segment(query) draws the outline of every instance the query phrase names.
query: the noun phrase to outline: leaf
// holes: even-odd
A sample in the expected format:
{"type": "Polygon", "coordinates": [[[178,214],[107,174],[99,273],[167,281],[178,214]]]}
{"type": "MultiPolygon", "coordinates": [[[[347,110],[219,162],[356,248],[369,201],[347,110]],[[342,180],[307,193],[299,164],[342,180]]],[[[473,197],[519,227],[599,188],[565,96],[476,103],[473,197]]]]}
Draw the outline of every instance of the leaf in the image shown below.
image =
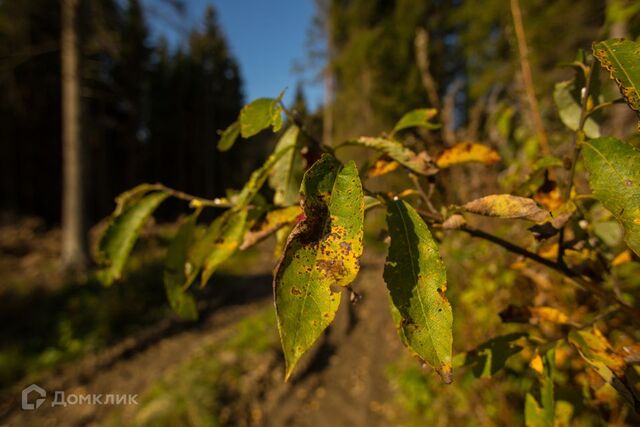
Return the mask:
{"type": "Polygon", "coordinates": [[[640,115],[640,43],[621,39],[613,39],[592,44],[594,55],[600,62],[603,68],[609,71],[611,78],[616,81],[622,95],[630,108],[640,115]]]}
{"type": "Polygon", "coordinates": [[[613,215],[625,230],[625,240],[627,244],[636,254],[640,254],[640,167],[640,152],[631,145],[612,137],[591,140],[584,143],[583,153],[586,168],[589,173],[589,183],[594,195],[613,215]]]}
{"type": "Polygon", "coordinates": [[[362,253],[364,207],[363,192],[357,169],[353,161],[343,167],[334,157],[325,154],[305,173],[301,189],[303,200],[304,219],[297,224],[289,237],[283,256],[274,273],[274,292],[278,325],[286,363],[285,380],[289,378],[300,357],[308,350],[334,318],[340,302],[340,291],[335,287],[346,286],[354,280],[359,270],[358,259],[362,253]]]}
{"type": "Polygon", "coordinates": [[[458,143],[452,147],[445,150],[439,155],[436,161],[437,166],[442,169],[457,164],[468,163],[472,162],[481,163],[488,165],[494,164],[500,160],[501,158],[497,151],[485,145],[470,142],[458,143]]]}
{"type": "Polygon", "coordinates": [[[542,222],[549,217],[549,212],[539,207],[534,200],[527,198],[504,194],[486,196],[467,203],[463,207],[466,211],[480,215],[509,219],[525,219],[536,222],[542,222]]]}
{"type": "Polygon", "coordinates": [[[556,409],[553,380],[555,369],[555,348],[552,348],[545,353],[542,359],[543,363],[543,371],[540,380],[540,403],[531,393],[527,393],[525,401],[525,425],[528,427],[553,427],[556,417],[556,409]]]}
{"type": "Polygon", "coordinates": [[[239,121],[235,121],[225,129],[222,133],[217,145],[217,149],[222,152],[227,151],[233,146],[240,134],[240,125],[239,121]]]}
{"type": "Polygon", "coordinates": [[[401,143],[390,139],[369,137],[362,137],[354,141],[348,141],[346,144],[362,146],[379,151],[387,155],[409,169],[419,174],[428,176],[436,174],[438,170],[432,160],[425,151],[417,154],[408,148],[404,147],[401,143]]]}
{"type": "MultiPolygon", "coordinates": [[[[581,92],[584,86],[583,84],[578,84],[575,79],[572,80],[560,82],[555,85],[553,96],[556,105],[558,109],[561,121],[570,129],[574,131],[578,131],[580,120],[582,107],[581,92]]],[[[585,122],[583,129],[586,135],[590,138],[595,138],[600,136],[600,131],[598,123],[590,116],[585,122]]],[[[577,80],[583,82],[584,78],[577,80]]]]}
{"type": "Polygon", "coordinates": [[[241,191],[234,197],[235,208],[239,209],[243,209],[248,206],[261,189],[273,169],[281,158],[285,157],[288,152],[294,148],[293,146],[287,146],[277,151],[274,151],[260,168],[253,171],[249,179],[241,191]]]}
{"type": "MultiPolygon", "coordinates": [[[[206,261],[211,257],[210,266],[214,265],[217,266],[232,255],[235,249],[231,250],[234,242],[231,237],[237,236],[238,229],[241,224],[243,231],[247,216],[247,210],[239,211],[235,209],[229,209],[217,217],[211,222],[204,235],[195,240],[188,250],[184,267],[185,273],[185,280],[182,286],[183,289],[187,289],[204,267],[206,261]]],[[[239,246],[242,236],[237,238],[236,247],[239,246]]],[[[209,277],[205,280],[200,283],[205,284],[209,277]]],[[[213,273],[213,269],[209,275],[213,273]]]]}
{"type": "Polygon", "coordinates": [[[437,109],[430,109],[424,108],[422,109],[416,109],[407,113],[397,122],[392,131],[392,135],[401,130],[412,127],[423,127],[432,130],[441,128],[441,125],[428,121],[437,115],[437,109]]]}
{"type": "Polygon", "coordinates": [[[401,320],[399,330],[406,340],[406,345],[439,373],[445,382],[450,383],[452,370],[451,360],[452,346],[452,309],[444,293],[447,287],[445,266],[440,257],[438,248],[427,226],[417,212],[406,202],[399,200],[389,201],[387,208],[387,223],[391,242],[385,265],[383,276],[389,290],[393,305],[400,312],[401,320]]]}
{"type": "Polygon", "coordinates": [[[115,200],[116,204],[116,207],[113,214],[114,217],[119,215],[127,208],[141,199],[145,195],[152,191],[157,189],[157,185],[145,183],[138,185],[135,187],[118,195],[115,200]]]}
{"type": "Polygon", "coordinates": [[[246,227],[248,213],[246,209],[239,210],[232,209],[229,216],[222,222],[216,230],[217,232],[212,236],[207,249],[208,253],[203,264],[203,270],[201,278],[201,285],[204,286],[218,267],[235,253],[242,242],[246,227]]]}
{"type": "Polygon", "coordinates": [[[284,208],[278,209],[268,212],[262,221],[259,222],[246,233],[242,244],[239,250],[244,250],[252,246],[268,236],[274,233],[286,225],[294,223],[302,214],[302,209],[298,206],[291,206],[284,208]]]}
{"type": "Polygon", "coordinates": [[[473,350],[463,354],[463,361],[458,361],[459,356],[456,356],[456,366],[470,366],[475,377],[478,378],[489,378],[493,376],[506,365],[507,360],[512,356],[522,351],[523,347],[514,343],[520,339],[528,335],[524,333],[514,333],[497,337],[490,339],[473,350]]]}
{"type": "Polygon", "coordinates": [[[183,288],[186,278],[185,266],[186,262],[187,251],[193,240],[196,223],[200,211],[198,210],[188,217],[179,228],[175,236],[168,249],[167,255],[164,268],[164,285],[168,300],[173,311],[181,318],[185,320],[196,320],[198,316],[196,305],[194,298],[183,288]]]}
{"type": "Polygon", "coordinates": [[[394,171],[401,165],[397,162],[392,160],[388,160],[384,158],[378,158],[375,162],[371,168],[368,172],[368,176],[373,177],[377,177],[385,175],[394,171]]]}
{"type": "Polygon", "coordinates": [[[157,191],[147,195],[125,208],[123,212],[118,215],[114,216],[101,238],[98,247],[98,261],[105,266],[98,274],[100,279],[104,284],[109,285],[120,278],[125,263],[138,237],[141,228],[152,213],[169,195],[164,192],[157,191]]]}
{"type": "Polygon", "coordinates": [[[271,125],[273,132],[279,131],[282,126],[282,119],[281,115],[282,109],[280,105],[282,94],[277,99],[269,98],[260,98],[253,101],[249,104],[244,106],[241,111],[239,120],[240,124],[240,133],[243,138],[248,138],[255,135],[271,125]]]}
{"type": "Polygon", "coordinates": [[[284,134],[275,147],[274,152],[278,152],[285,149],[289,149],[274,165],[273,169],[269,178],[269,184],[275,190],[274,201],[275,206],[289,206],[298,202],[300,185],[304,171],[303,166],[303,158],[298,145],[299,128],[296,126],[291,126],[284,134]]]}
{"type": "Polygon", "coordinates": [[[607,339],[595,327],[590,330],[572,330],[569,334],[569,342],[576,347],[581,356],[600,376],[606,382],[615,388],[628,404],[637,410],[640,406],[640,402],[635,396],[633,389],[633,385],[628,385],[625,380],[625,374],[626,364],[623,357],[614,352],[607,339]]]}

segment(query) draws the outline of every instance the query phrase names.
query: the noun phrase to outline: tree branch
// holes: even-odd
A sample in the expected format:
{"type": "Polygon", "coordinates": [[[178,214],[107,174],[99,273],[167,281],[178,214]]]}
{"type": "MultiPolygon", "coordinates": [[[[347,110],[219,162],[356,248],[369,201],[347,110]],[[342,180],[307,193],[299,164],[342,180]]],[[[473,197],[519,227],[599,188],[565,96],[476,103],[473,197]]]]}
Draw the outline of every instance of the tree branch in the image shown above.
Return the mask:
{"type": "Polygon", "coordinates": [[[533,118],[533,121],[537,137],[542,151],[544,155],[550,155],[550,150],[548,140],[544,127],[538,104],[536,97],[529,58],[528,46],[526,40],[519,0],[511,0],[511,8],[518,47],[520,66],[527,97],[533,118]]]}

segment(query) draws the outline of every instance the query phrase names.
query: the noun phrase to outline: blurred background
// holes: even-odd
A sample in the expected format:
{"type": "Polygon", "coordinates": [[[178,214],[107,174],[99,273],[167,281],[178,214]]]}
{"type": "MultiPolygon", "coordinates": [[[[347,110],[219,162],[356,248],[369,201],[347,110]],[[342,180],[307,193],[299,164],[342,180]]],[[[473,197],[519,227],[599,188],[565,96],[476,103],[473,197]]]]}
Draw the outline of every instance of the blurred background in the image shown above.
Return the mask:
{"type": "MultiPolygon", "coordinates": [[[[105,289],[93,277],[91,255],[95,237],[119,193],[143,182],[160,182],[178,190],[207,198],[223,197],[238,189],[271,152],[278,136],[264,133],[223,153],[217,151],[218,131],[233,122],[243,104],[259,97],[275,97],[286,88],[284,103],[297,111],[309,133],[328,144],[388,130],[409,109],[437,107],[447,124],[438,135],[417,132],[412,141],[434,151],[460,140],[480,141],[499,150],[504,162],[491,167],[474,165],[452,172],[442,191],[451,203],[521,185],[542,150],[527,100],[509,0],[417,0],[0,0],[0,420],[15,425],[438,425],[516,425],[522,423],[523,396],[533,379],[507,372],[497,378],[475,379],[471,372],[461,371],[451,386],[442,385],[434,374],[423,370],[402,351],[387,313],[381,269],[386,249],[376,234],[385,222],[381,214],[367,217],[372,230],[357,288],[366,297],[361,305],[345,308],[298,378],[282,384],[282,361],[270,300],[273,241],[236,255],[206,289],[198,290],[202,317],[196,324],[180,322],[171,314],[162,289],[162,259],[175,229],[172,222],[186,212],[184,204],[166,203],[147,227],[132,257],[124,283],[105,289]],[[21,388],[33,382],[45,383],[50,390],[140,394],[136,407],[68,407],[26,415],[15,407],[21,388]]],[[[572,71],[558,66],[572,61],[580,48],[589,51],[592,41],[614,37],[636,38],[640,33],[640,5],[632,0],[520,0],[540,113],[552,152],[560,157],[570,149],[572,135],[563,128],[552,99],[554,83],[571,77],[572,71]]],[[[497,313],[515,298],[533,298],[532,282],[508,268],[513,258],[490,245],[462,238],[443,242],[442,252],[449,267],[449,294],[454,308],[456,351],[467,351],[493,335],[519,330],[501,324],[497,313]]],[[[633,140],[636,116],[623,105],[602,118],[603,131],[633,140]]],[[[609,407],[602,414],[576,404],[574,412],[580,423],[625,423],[626,411],[609,407]]],[[[387,189],[381,180],[370,177],[371,189],[387,189]]],[[[400,172],[391,182],[409,182],[400,172]]]]}

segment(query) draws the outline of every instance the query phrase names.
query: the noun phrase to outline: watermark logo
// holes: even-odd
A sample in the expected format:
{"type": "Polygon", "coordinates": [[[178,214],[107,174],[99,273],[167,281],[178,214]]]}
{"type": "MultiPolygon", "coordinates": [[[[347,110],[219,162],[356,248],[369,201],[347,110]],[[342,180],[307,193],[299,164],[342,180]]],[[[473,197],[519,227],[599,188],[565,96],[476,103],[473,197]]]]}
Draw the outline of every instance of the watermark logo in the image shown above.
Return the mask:
{"type": "Polygon", "coordinates": [[[36,384],[31,384],[22,391],[22,400],[21,405],[23,410],[34,410],[40,407],[44,403],[46,396],[46,391],[42,388],[36,384]],[[31,401],[33,396],[37,396],[33,402],[31,401]]]}
{"type": "MultiPolygon", "coordinates": [[[[104,394],[86,393],[82,394],[72,393],[65,393],[65,391],[54,391],[50,406],[53,407],[57,406],[80,405],[137,405],[137,394],[104,394]]],[[[22,410],[37,410],[47,399],[47,391],[36,384],[32,384],[22,390],[22,410]]]]}

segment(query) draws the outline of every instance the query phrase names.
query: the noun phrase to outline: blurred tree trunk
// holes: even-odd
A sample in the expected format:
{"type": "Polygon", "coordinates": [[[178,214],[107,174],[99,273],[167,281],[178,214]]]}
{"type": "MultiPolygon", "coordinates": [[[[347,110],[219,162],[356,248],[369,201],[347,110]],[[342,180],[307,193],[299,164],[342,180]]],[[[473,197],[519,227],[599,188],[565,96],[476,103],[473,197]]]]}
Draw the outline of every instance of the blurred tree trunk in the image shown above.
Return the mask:
{"type": "Polygon", "coordinates": [[[73,269],[81,268],[87,261],[84,223],[84,199],[82,177],[82,155],[80,121],[80,88],[78,58],[77,21],[78,0],[61,0],[61,60],[62,82],[62,129],[63,163],[62,240],[62,262],[64,267],[73,269]]]}

